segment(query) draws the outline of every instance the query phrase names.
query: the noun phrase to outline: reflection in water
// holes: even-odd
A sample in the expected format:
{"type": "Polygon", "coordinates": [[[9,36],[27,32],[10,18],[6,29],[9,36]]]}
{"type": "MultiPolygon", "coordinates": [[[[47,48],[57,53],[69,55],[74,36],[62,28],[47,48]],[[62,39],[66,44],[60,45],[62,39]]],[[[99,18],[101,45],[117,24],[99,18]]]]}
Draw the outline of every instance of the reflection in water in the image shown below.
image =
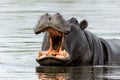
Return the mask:
{"type": "Polygon", "coordinates": [[[120,67],[100,66],[93,67],[91,66],[82,66],[78,67],[38,67],[37,66],[36,71],[38,74],[38,79],[41,80],[107,80],[116,79],[120,79],[120,74],[118,75],[115,74],[117,73],[113,73],[117,70],[119,70],[120,72],[120,67]]]}
{"type": "Polygon", "coordinates": [[[38,73],[38,79],[47,80],[68,80],[69,79],[68,76],[70,76],[65,73],[51,73],[48,75],[44,73],[38,73]]]}
{"type": "Polygon", "coordinates": [[[37,66],[36,71],[38,74],[38,78],[44,80],[72,80],[70,79],[75,80],[81,79],[88,80],[92,79],[93,72],[92,74],[91,70],[92,72],[92,67],[88,66],[84,66],[80,67],[38,67],[37,66]]]}

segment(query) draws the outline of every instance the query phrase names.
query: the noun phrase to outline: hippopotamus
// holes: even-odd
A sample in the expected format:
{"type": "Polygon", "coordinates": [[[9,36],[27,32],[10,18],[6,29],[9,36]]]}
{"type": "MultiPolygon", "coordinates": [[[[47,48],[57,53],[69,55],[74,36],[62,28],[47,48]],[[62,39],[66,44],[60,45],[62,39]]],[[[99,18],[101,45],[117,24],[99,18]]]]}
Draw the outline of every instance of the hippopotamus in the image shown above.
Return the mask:
{"type": "Polygon", "coordinates": [[[91,65],[110,65],[119,64],[120,62],[120,40],[118,39],[106,39],[100,38],[95,35],[86,29],[88,27],[88,23],[87,20],[83,19],[80,23],[75,17],[73,17],[67,20],[63,18],[63,16],[59,13],[57,13],[53,15],[47,13],[43,15],[42,15],[37,25],[34,30],[35,34],[40,34],[41,32],[45,32],[45,34],[43,40],[41,51],[39,51],[36,60],[41,66],[72,66],[91,65]]]}

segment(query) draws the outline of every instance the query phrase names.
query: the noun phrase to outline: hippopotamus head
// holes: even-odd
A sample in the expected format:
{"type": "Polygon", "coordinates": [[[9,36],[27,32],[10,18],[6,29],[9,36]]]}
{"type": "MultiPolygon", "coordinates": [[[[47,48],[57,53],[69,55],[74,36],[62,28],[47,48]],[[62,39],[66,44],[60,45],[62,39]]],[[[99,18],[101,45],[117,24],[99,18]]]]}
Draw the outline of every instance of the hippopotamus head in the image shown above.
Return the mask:
{"type": "Polygon", "coordinates": [[[38,34],[42,32],[45,32],[45,35],[43,41],[42,47],[42,51],[39,51],[37,59],[36,59],[38,63],[44,66],[45,65],[49,66],[53,65],[58,66],[60,65],[65,66],[71,66],[85,64],[89,64],[91,58],[91,54],[88,43],[87,39],[84,33],[84,30],[87,26],[87,22],[88,21],[84,20],[79,23],[76,18],[72,18],[66,21],[60,13],[56,13],[56,14],[52,16],[47,13],[44,15],[42,15],[37,25],[34,30],[35,34],[38,34]]]}

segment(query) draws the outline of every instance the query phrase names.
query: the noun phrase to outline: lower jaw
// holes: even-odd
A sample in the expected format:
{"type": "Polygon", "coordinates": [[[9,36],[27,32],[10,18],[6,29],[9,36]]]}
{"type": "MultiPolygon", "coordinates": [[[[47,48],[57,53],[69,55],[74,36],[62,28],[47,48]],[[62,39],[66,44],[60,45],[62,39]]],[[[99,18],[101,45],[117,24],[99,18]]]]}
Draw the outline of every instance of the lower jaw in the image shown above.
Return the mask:
{"type": "Polygon", "coordinates": [[[40,65],[45,65],[46,67],[46,65],[50,66],[54,66],[52,65],[57,66],[64,65],[68,60],[69,62],[70,57],[68,53],[64,50],[65,51],[61,51],[54,53],[55,54],[57,54],[55,56],[51,54],[53,54],[52,52],[53,51],[40,51],[38,54],[38,58],[37,56],[36,60],[40,65]]]}
{"type": "Polygon", "coordinates": [[[36,59],[37,62],[42,66],[62,66],[66,64],[69,60],[70,59],[62,60],[57,58],[51,57],[46,57],[42,59],[36,59]]]}

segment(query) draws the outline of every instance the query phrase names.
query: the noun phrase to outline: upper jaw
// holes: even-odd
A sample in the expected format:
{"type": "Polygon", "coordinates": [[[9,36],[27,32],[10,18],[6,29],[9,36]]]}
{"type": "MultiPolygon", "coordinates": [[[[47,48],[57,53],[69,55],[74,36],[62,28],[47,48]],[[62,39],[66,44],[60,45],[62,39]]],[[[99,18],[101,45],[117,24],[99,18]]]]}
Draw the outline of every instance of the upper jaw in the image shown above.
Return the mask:
{"type": "Polygon", "coordinates": [[[42,15],[37,25],[34,29],[35,34],[38,34],[45,31],[43,30],[47,28],[52,28],[57,30],[58,31],[65,33],[68,33],[71,29],[69,23],[64,19],[60,13],[56,13],[53,17],[47,13],[43,15],[42,15]]]}

